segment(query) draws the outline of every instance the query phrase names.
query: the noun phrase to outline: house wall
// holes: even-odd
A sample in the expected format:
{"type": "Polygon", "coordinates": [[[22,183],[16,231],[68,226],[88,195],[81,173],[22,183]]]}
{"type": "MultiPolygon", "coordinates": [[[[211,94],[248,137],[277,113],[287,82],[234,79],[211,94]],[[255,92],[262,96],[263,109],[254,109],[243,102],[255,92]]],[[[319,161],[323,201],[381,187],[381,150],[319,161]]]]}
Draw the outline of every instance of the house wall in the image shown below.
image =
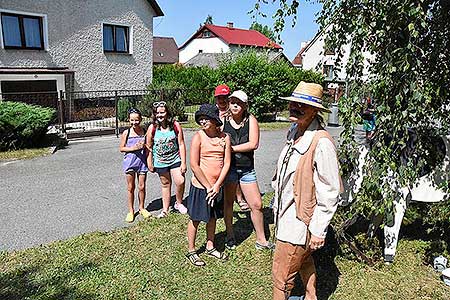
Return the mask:
{"type": "MultiPolygon", "coordinates": [[[[313,40],[311,45],[302,53],[302,59],[303,69],[308,70],[313,70],[323,73],[323,65],[331,65],[336,67],[336,63],[337,55],[325,55],[324,46],[325,48],[325,34],[321,34],[317,39],[313,40]]],[[[347,74],[345,68],[349,58],[350,50],[350,44],[348,44],[343,47],[343,56],[341,60],[340,65],[342,66],[338,72],[336,72],[333,79],[338,80],[343,80],[347,79],[347,74]]],[[[374,57],[368,53],[363,53],[364,58],[364,62],[363,79],[368,79],[370,74],[369,75],[369,70],[370,62],[374,57]]]]}
{"type": "Polygon", "coordinates": [[[48,29],[48,47],[44,50],[30,50],[0,49],[0,67],[27,67],[31,68],[66,67],[75,72],[74,83],[74,89],[79,90],[143,89],[152,81],[152,58],[153,18],[156,14],[147,0],[134,1],[112,0],[44,0],[40,1],[30,0],[2,0],[0,9],[4,9],[28,13],[46,14],[48,29]],[[133,50],[131,54],[104,53],[102,32],[103,22],[121,25],[131,26],[133,50]]]}
{"type": "MultiPolygon", "coordinates": [[[[336,59],[336,55],[325,55],[324,47],[325,45],[325,36],[321,34],[302,54],[302,61],[303,69],[308,70],[314,70],[321,73],[323,72],[323,65],[330,65],[335,66],[336,59]]],[[[347,75],[344,67],[335,74],[334,80],[335,79],[345,80],[347,75]]],[[[345,65],[348,60],[349,54],[349,45],[344,46],[344,54],[342,60],[342,65],[345,65]]]]}
{"type": "Polygon", "coordinates": [[[219,38],[215,37],[210,38],[198,38],[194,39],[189,43],[182,49],[180,50],[179,55],[179,59],[180,63],[184,63],[199,53],[199,50],[201,50],[205,53],[226,53],[230,51],[229,46],[219,38]]]}

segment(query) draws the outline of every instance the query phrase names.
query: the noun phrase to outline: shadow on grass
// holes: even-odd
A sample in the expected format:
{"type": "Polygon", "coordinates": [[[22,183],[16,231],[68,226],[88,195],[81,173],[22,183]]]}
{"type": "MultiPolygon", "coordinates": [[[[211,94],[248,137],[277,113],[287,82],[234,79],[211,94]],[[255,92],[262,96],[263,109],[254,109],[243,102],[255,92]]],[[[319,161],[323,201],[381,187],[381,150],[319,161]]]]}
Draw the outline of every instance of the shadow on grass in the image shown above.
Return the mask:
{"type": "Polygon", "coordinates": [[[24,268],[10,272],[2,272],[0,275],[0,299],[16,300],[23,299],[81,299],[85,300],[94,299],[95,295],[80,291],[73,282],[78,282],[80,276],[84,272],[88,272],[93,268],[98,268],[93,264],[89,262],[79,265],[66,268],[63,278],[60,272],[56,272],[47,278],[45,276],[48,274],[42,274],[42,270],[45,270],[44,266],[35,266],[24,268]]]}

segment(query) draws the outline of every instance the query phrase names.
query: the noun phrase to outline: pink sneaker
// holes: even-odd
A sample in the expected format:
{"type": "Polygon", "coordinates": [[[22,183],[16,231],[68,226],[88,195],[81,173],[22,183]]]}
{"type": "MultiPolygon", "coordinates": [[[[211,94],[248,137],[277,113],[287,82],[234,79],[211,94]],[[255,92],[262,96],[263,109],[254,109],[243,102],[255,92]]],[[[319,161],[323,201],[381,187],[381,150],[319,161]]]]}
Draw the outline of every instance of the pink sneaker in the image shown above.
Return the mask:
{"type": "Polygon", "coordinates": [[[176,203],[174,205],[174,209],[178,211],[178,212],[182,214],[186,214],[187,213],[187,209],[181,202],[180,204],[176,203]]]}

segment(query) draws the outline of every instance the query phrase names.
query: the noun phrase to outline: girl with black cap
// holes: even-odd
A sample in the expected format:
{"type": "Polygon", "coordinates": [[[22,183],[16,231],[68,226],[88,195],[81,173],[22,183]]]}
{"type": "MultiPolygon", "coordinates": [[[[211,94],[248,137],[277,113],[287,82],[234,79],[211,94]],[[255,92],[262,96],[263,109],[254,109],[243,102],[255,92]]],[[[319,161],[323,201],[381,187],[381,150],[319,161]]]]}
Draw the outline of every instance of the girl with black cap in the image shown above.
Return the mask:
{"type": "Polygon", "coordinates": [[[193,174],[191,184],[187,205],[190,218],[187,229],[188,241],[188,252],[186,256],[193,265],[198,266],[204,266],[205,263],[198,255],[195,248],[195,242],[199,224],[202,221],[206,223],[207,236],[206,249],[206,254],[216,259],[225,260],[227,256],[216,249],[214,243],[216,220],[219,215],[219,209],[217,203],[220,198],[221,188],[229,169],[231,157],[231,144],[229,136],[222,132],[220,129],[222,122],[219,117],[219,112],[217,106],[210,104],[203,104],[195,114],[196,121],[202,128],[193,136],[190,151],[190,163],[193,174]]]}

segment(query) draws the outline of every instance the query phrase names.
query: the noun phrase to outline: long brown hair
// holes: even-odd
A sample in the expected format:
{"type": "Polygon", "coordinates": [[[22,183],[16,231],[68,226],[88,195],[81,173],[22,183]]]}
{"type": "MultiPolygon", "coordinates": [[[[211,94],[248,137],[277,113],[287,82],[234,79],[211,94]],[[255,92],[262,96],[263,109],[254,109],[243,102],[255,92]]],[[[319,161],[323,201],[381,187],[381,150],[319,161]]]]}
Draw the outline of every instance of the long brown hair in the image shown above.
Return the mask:
{"type": "Polygon", "coordinates": [[[173,130],[174,128],[174,120],[173,115],[169,107],[166,102],[163,102],[156,106],[154,104],[158,103],[157,102],[153,104],[152,115],[152,124],[153,124],[158,127],[159,129],[161,125],[156,118],[157,110],[160,107],[164,107],[166,112],[166,123],[169,128],[173,130]]]}

